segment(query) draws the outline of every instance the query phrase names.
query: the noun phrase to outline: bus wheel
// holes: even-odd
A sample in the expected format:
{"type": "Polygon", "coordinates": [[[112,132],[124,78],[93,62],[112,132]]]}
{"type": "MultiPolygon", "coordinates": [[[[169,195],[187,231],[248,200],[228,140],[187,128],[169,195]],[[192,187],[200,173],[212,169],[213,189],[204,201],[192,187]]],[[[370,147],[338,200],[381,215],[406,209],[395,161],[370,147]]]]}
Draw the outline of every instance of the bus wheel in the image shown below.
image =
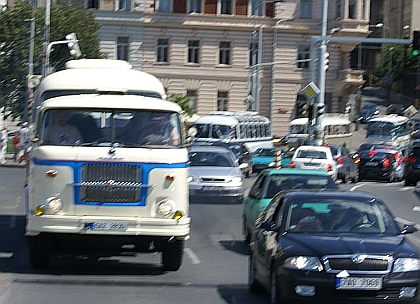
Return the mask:
{"type": "Polygon", "coordinates": [[[162,253],[162,263],[165,269],[166,270],[171,271],[175,271],[179,269],[182,263],[183,253],[184,241],[178,240],[173,240],[175,241],[170,241],[164,244],[163,250],[162,253]]]}
{"type": "Polygon", "coordinates": [[[48,237],[41,235],[34,237],[29,237],[28,241],[29,249],[29,257],[30,263],[33,268],[40,269],[45,269],[49,265],[50,261],[51,240],[48,237]]]}

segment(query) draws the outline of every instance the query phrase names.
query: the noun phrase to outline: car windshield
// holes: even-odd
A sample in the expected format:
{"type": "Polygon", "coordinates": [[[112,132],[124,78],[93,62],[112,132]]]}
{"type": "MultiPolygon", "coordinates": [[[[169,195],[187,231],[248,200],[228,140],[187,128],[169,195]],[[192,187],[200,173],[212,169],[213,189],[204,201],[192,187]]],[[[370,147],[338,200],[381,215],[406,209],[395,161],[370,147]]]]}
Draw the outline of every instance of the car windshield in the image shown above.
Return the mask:
{"type": "Polygon", "coordinates": [[[272,149],[259,149],[255,152],[255,156],[273,156],[274,158],[274,150],[272,149]]]}
{"type": "Polygon", "coordinates": [[[228,156],[230,155],[226,153],[208,152],[190,152],[189,154],[190,166],[205,166],[228,167],[234,167],[235,165],[234,161],[228,156]]]}
{"type": "Polygon", "coordinates": [[[283,190],[298,189],[315,189],[319,190],[330,189],[338,189],[338,187],[335,183],[330,176],[324,175],[291,175],[282,174],[278,175],[271,175],[268,182],[267,187],[264,198],[273,198],[276,193],[283,190]]]}
{"type": "Polygon", "coordinates": [[[386,234],[395,234],[399,233],[398,227],[390,214],[383,205],[371,201],[365,202],[347,198],[321,199],[307,198],[309,199],[296,199],[291,202],[285,210],[286,224],[285,231],[296,233],[307,232],[339,232],[340,234],[347,233],[386,234]]]}

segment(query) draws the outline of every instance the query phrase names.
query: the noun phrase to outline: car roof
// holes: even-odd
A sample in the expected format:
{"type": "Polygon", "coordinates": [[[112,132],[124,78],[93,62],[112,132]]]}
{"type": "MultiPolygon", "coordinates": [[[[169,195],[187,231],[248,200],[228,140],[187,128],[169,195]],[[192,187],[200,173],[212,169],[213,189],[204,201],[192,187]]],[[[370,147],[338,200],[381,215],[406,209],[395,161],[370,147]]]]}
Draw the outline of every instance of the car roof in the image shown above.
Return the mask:
{"type": "Polygon", "coordinates": [[[323,151],[324,150],[328,150],[330,149],[329,146],[301,146],[296,149],[298,150],[319,150],[323,151]]]}
{"type": "Polygon", "coordinates": [[[206,146],[192,146],[188,149],[190,153],[191,152],[207,152],[211,151],[213,152],[228,153],[232,153],[230,150],[225,147],[221,146],[208,146],[204,145],[206,146]]]}
{"type": "Polygon", "coordinates": [[[269,175],[313,175],[330,176],[327,172],[319,170],[300,169],[288,168],[281,168],[279,169],[266,169],[262,172],[266,172],[269,175]]]}
{"type": "Polygon", "coordinates": [[[350,191],[340,190],[336,191],[332,190],[320,191],[316,191],[305,189],[297,190],[291,190],[286,192],[288,193],[282,194],[290,198],[295,198],[299,199],[300,198],[317,197],[327,199],[339,199],[345,197],[349,199],[357,200],[361,200],[373,203],[374,202],[378,202],[383,203],[377,197],[372,194],[365,192],[350,191]]]}

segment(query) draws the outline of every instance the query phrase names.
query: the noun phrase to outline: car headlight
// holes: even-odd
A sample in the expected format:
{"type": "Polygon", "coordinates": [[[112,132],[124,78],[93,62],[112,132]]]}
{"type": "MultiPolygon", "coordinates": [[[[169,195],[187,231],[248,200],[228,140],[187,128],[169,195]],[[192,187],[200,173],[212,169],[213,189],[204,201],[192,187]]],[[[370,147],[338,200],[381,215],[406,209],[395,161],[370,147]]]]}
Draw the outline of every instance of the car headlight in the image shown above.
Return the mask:
{"type": "Polygon", "coordinates": [[[187,177],[187,183],[196,182],[200,181],[199,180],[199,178],[195,176],[190,175],[190,176],[187,177]]]}
{"type": "Polygon", "coordinates": [[[415,271],[419,271],[420,269],[420,259],[416,258],[399,258],[394,262],[393,273],[400,272],[415,271]]]}
{"type": "Polygon", "coordinates": [[[233,177],[231,181],[234,183],[238,183],[242,181],[242,178],[237,176],[238,177],[233,177]]]}
{"type": "Polygon", "coordinates": [[[294,256],[296,257],[291,257],[286,259],[283,265],[283,267],[291,269],[303,270],[316,271],[322,271],[323,267],[320,261],[317,257],[303,256],[294,256]]]}

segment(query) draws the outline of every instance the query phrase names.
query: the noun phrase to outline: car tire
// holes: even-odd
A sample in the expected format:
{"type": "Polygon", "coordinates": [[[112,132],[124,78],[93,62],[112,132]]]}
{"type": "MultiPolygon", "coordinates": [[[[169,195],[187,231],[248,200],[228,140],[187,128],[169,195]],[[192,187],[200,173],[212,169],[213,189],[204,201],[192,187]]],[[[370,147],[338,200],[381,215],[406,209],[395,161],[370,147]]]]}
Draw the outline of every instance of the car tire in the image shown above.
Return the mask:
{"type": "Polygon", "coordinates": [[[347,168],[342,178],[342,183],[344,183],[344,184],[348,182],[349,181],[349,177],[350,173],[348,168],[347,168]]]}
{"type": "Polygon", "coordinates": [[[248,287],[250,292],[255,293],[260,293],[264,292],[264,289],[262,285],[256,280],[255,275],[255,264],[252,252],[251,251],[249,258],[249,262],[248,281],[248,287]]]}
{"type": "Polygon", "coordinates": [[[41,235],[33,237],[29,237],[28,241],[29,251],[29,260],[32,267],[36,269],[43,269],[47,268],[50,262],[51,240],[47,236],[41,235]]]}
{"type": "Polygon", "coordinates": [[[352,183],[356,183],[359,182],[359,171],[357,168],[355,171],[355,174],[353,178],[352,179],[352,183]]]}
{"type": "Polygon", "coordinates": [[[394,172],[391,172],[387,180],[388,183],[393,183],[394,181],[394,172]]]}
{"type": "Polygon", "coordinates": [[[279,287],[277,274],[276,270],[273,265],[272,265],[270,273],[270,285],[269,292],[270,300],[270,304],[277,304],[282,302],[281,297],[280,287],[279,287]]]}
{"type": "Polygon", "coordinates": [[[170,271],[178,271],[182,263],[183,253],[184,241],[182,240],[173,240],[175,241],[170,241],[164,244],[164,246],[162,252],[162,263],[165,270],[170,271]]]}
{"type": "Polygon", "coordinates": [[[243,233],[245,237],[245,241],[247,245],[248,244],[250,243],[250,239],[251,237],[250,233],[246,227],[246,222],[247,221],[243,220],[243,233]]]}

